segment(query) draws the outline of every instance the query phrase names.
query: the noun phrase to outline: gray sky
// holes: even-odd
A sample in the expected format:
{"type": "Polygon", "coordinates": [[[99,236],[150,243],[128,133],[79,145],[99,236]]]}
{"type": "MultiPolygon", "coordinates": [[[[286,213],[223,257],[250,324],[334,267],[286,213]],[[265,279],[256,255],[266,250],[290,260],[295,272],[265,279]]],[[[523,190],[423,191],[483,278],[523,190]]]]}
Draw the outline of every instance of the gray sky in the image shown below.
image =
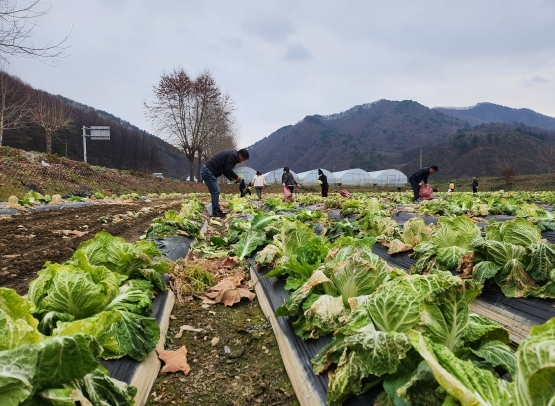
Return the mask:
{"type": "Polygon", "coordinates": [[[490,102],[514,108],[528,108],[555,118],[555,0],[274,0],[156,0],[42,0],[43,7],[51,5],[50,13],[40,19],[34,39],[36,43],[58,40],[71,31],[69,54],[62,63],[53,67],[31,59],[12,59],[10,71],[32,86],[108,112],[148,131],[152,129],[144,114],[143,101],[152,101],[152,89],[163,73],[182,66],[192,77],[209,68],[220,87],[235,100],[240,131],[239,147],[246,147],[286,125],[295,124],[307,115],[338,113],[357,105],[382,99],[415,101],[429,107],[442,106],[466,107],[481,102],[490,102]]]}

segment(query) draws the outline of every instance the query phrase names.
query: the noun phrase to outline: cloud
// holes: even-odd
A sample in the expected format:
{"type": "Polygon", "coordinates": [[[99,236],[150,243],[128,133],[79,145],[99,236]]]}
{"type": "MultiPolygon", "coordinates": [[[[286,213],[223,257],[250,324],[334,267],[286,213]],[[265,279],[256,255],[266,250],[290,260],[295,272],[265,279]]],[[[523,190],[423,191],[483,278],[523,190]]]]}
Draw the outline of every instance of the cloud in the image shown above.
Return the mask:
{"type": "Polygon", "coordinates": [[[243,48],[243,44],[240,38],[234,37],[226,37],[228,38],[223,38],[222,41],[224,44],[234,49],[241,49],[243,48]]]}
{"type": "Polygon", "coordinates": [[[530,88],[545,84],[550,82],[549,80],[545,78],[540,76],[535,75],[531,77],[533,78],[521,80],[521,84],[525,87],[530,88]]]}
{"type": "Polygon", "coordinates": [[[549,83],[549,80],[545,78],[538,76],[533,76],[532,78],[532,82],[537,83],[549,83]]]}
{"type": "Polygon", "coordinates": [[[302,61],[310,59],[313,57],[312,53],[305,47],[301,44],[294,44],[289,46],[285,54],[284,59],[290,61],[302,61]]]}
{"type": "Polygon", "coordinates": [[[269,17],[260,17],[256,18],[253,18],[243,24],[244,29],[248,34],[260,37],[270,42],[283,42],[291,35],[293,35],[295,31],[293,25],[288,20],[269,17]]]}

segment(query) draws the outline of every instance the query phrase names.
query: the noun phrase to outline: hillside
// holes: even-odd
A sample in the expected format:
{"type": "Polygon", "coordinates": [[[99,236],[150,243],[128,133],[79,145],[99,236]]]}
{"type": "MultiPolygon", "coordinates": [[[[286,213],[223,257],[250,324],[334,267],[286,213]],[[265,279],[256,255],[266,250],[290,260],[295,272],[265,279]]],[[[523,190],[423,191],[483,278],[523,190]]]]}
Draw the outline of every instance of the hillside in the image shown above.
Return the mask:
{"type": "Polygon", "coordinates": [[[466,121],[472,126],[483,123],[495,123],[499,122],[510,123],[522,123],[529,126],[550,130],[555,130],[555,118],[547,116],[526,108],[516,109],[486,102],[484,103],[479,103],[474,106],[466,108],[456,108],[436,107],[433,109],[461,120],[466,121]]]}
{"type": "MultiPolygon", "coordinates": [[[[469,178],[473,176],[502,176],[503,171],[511,170],[516,175],[546,173],[553,169],[546,160],[546,151],[549,151],[555,138],[555,132],[531,127],[520,124],[511,124],[497,123],[493,124],[484,124],[468,129],[462,129],[450,134],[446,138],[446,144],[440,147],[423,150],[423,166],[437,164],[441,170],[433,177],[438,180],[469,178]]],[[[413,159],[402,165],[398,169],[409,175],[419,168],[419,159],[413,159]]]]}
{"type": "Polygon", "coordinates": [[[373,103],[357,106],[338,114],[327,116],[315,115],[306,117],[295,125],[284,127],[250,147],[249,167],[265,172],[289,165],[296,173],[320,167],[333,171],[337,171],[356,167],[369,171],[392,167],[406,161],[408,157],[417,157],[419,144],[438,146],[444,145],[446,134],[469,126],[465,122],[428,108],[414,101],[396,101],[380,100],[373,103]]]}
{"type": "MultiPolygon", "coordinates": [[[[111,114],[77,102],[59,95],[53,95],[43,91],[35,89],[13,76],[0,72],[9,82],[18,84],[21,95],[28,94],[30,100],[41,100],[48,101],[58,99],[73,121],[73,129],[56,135],[52,143],[52,153],[59,156],[74,160],[84,160],[82,130],[83,126],[88,127],[97,125],[110,126],[111,137],[109,141],[93,141],[87,137],[87,160],[90,164],[118,169],[132,169],[148,174],[155,172],[163,172],[165,176],[184,180],[188,175],[188,161],[181,152],[171,145],[164,141],[111,114]]],[[[32,151],[45,152],[45,140],[42,130],[30,121],[26,125],[15,130],[4,130],[2,145],[32,151]]]]}

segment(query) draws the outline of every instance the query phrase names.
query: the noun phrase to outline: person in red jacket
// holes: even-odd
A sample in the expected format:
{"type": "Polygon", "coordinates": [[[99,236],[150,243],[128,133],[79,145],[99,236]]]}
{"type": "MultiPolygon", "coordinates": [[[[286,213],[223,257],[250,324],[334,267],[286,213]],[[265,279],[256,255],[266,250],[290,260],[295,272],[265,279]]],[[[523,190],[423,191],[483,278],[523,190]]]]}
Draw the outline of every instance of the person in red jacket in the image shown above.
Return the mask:
{"type": "Polygon", "coordinates": [[[201,169],[200,174],[210,193],[212,206],[212,216],[217,217],[225,217],[226,214],[222,212],[219,202],[220,189],[217,180],[218,177],[223,175],[230,181],[240,182],[240,178],[233,170],[235,165],[249,159],[249,153],[245,148],[238,151],[234,150],[224,150],[217,153],[207,160],[201,169]]]}

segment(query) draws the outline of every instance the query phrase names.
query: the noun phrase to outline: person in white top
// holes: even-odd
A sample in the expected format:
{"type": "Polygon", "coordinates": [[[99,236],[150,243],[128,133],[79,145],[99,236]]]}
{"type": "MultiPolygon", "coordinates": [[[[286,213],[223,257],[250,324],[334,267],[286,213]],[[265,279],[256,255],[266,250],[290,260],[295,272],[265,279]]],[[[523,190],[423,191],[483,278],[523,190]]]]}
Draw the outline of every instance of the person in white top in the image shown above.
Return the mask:
{"type": "Polygon", "coordinates": [[[257,195],[260,200],[262,197],[262,190],[264,186],[268,186],[265,179],[262,175],[260,171],[257,171],[251,183],[255,189],[257,195]]]}

